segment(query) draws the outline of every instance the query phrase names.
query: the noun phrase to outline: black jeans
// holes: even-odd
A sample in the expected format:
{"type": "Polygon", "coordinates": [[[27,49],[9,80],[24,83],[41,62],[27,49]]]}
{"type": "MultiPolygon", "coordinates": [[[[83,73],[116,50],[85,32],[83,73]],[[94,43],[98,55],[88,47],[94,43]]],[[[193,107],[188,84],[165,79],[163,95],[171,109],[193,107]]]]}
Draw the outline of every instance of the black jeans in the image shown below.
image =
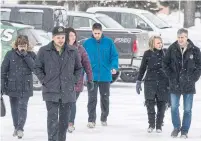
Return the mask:
{"type": "MultiPolygon", "coordinates": [[[[72,103],[71,111],[70,112],[70,116],[69,123],[73,123],[74,124],[76,113],[76,102],[72,103]]],[[[76,92],[76,100],[77,100],[80,94],[80,92],[76,92]]]]}
{"type": "Polygon", "coordinates": [[[148,121],[149,125],[153,128],[155,128],[155,125],[157,129],[160,129],[162,125],[163,121],[166,108],[166,101],[159,101],[157,97],[156,96],[155,100],[146,100],[147,111],[148,117],[148,121]],[[156,115],[155,108],[155,104],[157,107],[157,113],[156,115]]]}
{"type": "Polygon", "coordinates": [[[89,117],[88,118],[88,122],[96,122],[96,114],[97,98],[98,89],[99,87],[100,94],[101,110],[101,121],[107,121],[107,118],[109,114],[109,104],[110,88],[110,82],[94,82],[94,89],[92,91],[88,91],[88,113],[89,117]]]}
{"type": "Polygon", "coordinates": [[[68,126],[69,114],[72,104],[73,103],[62,103],[61,101],[57,102],[46,101],[47,115],[47,119],[48,137],[48,141],[66,141],[66,135],[68,126]]]}
{"type": "Polygon", "coordinates": [[[20,130],[24,131],[24,128],[23,130],[26,121],[27,115],[27,109],[29,98],[30,97],[19,97],[21,98],[15,97],[9,97],[10,99],[11,111],[13,122],[14,127],[16,130],[20,130]]]}

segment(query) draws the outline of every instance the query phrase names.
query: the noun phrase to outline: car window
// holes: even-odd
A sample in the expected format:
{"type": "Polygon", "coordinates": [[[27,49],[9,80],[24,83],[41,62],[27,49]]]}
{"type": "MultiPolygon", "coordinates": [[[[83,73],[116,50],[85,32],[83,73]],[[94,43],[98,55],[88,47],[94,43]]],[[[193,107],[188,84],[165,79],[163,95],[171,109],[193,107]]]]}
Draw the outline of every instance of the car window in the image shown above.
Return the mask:
{"type": "Polygon", "coordinates": [[[138,16],[134,14],[128,13],[121,13],[121,23],[123,27],[128,28],[136,28],[144,30],[152,30],[150,26],[141,18],[138,16]]]}
{"type": "Polygon", "coordinates": [[[1,11],[1,20],[9,20],[10,19],[10,15],[11,9],[4,8],[6,9],[2,8],[0,11],[1,11]]]}
{"type": "Polygon", "coordinates": [[[25,24],[34,26],[37,29],[42,29],[43,15],[44,15],[43,10],[31,9],[20,9],[19,12],[19,14],[17,14],[17,21],[22,23],[25,24]]]}
{"type": "Polygon", "coordinates": [[[121,14],[116,12],[100,11],[95,12],[97,13],[101,13],[107,15],[116,21],[120,24],[121,24],[121,14]]]}
{"type": "Polygon", "coordinates": [[[96,17],[100,22],[101,23],[107,28],[111,28],[124,29],[124,27],[123,27],[117,22],[115,20],[108,16],[104,15],[105,16],[98,16],[96,17]]]}
{"type": "Polygon", "coordinates": [[[54,26],[62,26],[67,27],[68,23],[67,13],[66,10],[62,9],[58,9],[54,11],[54,26]]]}
{"type": "Polygon", "coordinates": [[[170,28],[170,26],[164,21],[155,15],[151,13],[143,13],[141,14],[145,17],[151,22],[158,28],[162,29],[166,28],[170,28]]]}
{"type": "Polygon", "coordinates": [[[86,17],[82,17],[77,16],[73,17],[73,28],[79,28],[90,27],[91,28],[94,23],[95,23],[95,21],[89,18],[86,17]]]}

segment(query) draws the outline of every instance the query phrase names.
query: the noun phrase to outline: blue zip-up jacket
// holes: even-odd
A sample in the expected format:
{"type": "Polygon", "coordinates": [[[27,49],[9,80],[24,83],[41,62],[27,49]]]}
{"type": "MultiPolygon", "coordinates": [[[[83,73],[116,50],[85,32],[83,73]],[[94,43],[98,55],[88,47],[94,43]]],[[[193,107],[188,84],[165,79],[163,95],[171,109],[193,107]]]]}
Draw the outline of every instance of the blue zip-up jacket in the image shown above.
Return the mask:
{"type": "Polygon", "coordinates": [[[111,70],[113,69],[118,70],[118,53],[114,43],[113,40],[104,36],[99,40],[97,41],[92,35],[92,37],[86,40],[83,45],[87,52],[89,57],[92,69],[93,75],[93,81],[104,82],[111,82],[112,80],[112,75],[111,70]]]}

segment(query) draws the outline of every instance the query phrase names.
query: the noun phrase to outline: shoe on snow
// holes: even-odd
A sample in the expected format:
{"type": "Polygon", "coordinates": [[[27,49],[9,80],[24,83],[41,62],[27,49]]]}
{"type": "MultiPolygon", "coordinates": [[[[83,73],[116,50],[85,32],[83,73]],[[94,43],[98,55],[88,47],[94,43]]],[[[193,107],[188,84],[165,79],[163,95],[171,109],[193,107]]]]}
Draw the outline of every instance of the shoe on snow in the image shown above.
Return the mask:
{"type": "Polygon", "coordinates": [[[107,126],[107,122],[103,122],[102,120],[101,125],[103,126],[107,126]]]}
{"type": "Polygon", "coordinates": [[[88,122],[87,127],[90,128],[95,128],[95,123],[93,122],[88,122]]]}
{"type": "Polygon", "coordinates": [[[162,130],[160,129],[156,129],[157,134],[158,133],[162,133],[162,130]]]}
{"type": "Polygon", "coordinates": [[[17,130],[15,129],[13,133],[13,137],[17,136],[17,130]]]}
{"type": "Polygon", "coordinates": [[[20,139],[24,136],[23,131],[19,130],[18,129],[17,134],[18,138],[20,139]]]}
{"type": "Polygon", "coordinates": [[[153,127],[149,127],[147,130],[148,133],[152,133],[154,129],[153,127]]]}
{"type": "Polygon", "coordinates": [[[176,128],[172,131],[171,136],[174,138],[176,138],[178,135],[180,131],[181,130],[176,128]]]}
{"type": "Polygon", "coordinates": [[[68,132],[71,133],[75,130],[75,129],[74,125],[70,125],[68,128],[68,132]]]}
{"type": "Polygon", "coordinates": [[[161,133],[162,131],[162,127],[160,126],[156,126],[156,131],[157,133],[161,133]]]}
{"type": "Polygon", "coordinates": [[[180,138],[187,139],[188,137],[187,133],[183,132],[181,132],[181,134],[180,138]]]}

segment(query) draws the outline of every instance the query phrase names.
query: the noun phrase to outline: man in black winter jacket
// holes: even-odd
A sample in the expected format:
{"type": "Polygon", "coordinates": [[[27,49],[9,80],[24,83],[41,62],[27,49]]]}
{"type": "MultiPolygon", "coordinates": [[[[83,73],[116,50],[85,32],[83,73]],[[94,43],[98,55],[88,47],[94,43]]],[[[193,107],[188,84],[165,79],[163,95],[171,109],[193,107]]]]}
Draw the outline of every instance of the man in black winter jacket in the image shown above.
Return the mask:
{"type": "Polygon", "coordinates": [[[64,27],[60,26],[53,29],[53,41],[48,44],[40,49],[37,55],[35,73],[43,86],[42,91],[43,96],[43,100],[46,102],[47,114],[48,141],[66,141],[66,134],[68,126],[68,119],[71,106],[76,100],[76,96],[74,88],[80,77],[82,68],[81,63],[78,52],[76,48],[71,48],[65,45],[65,32],[64,27]]]}
{"type": "Polygon", "coordinates": [[[169,78],[170,83],[171,103],[171,109],[172,121],[174,128],[174,129],[171,134],[172,137],[177,137],[180,131],[181,131],[181,137],[183,138],[187,138],[188,136],[187,135],[190,127],[192,114],[193,97],[196,92],[195,88],[195,84],[198,80],[200,76],[201,72],[201,56],[200,49],[193,44],[191,40],[188,39],[188,31],[185,29],[179,29],[177,33],[178,40],[171,45],[168,49],[167,53],[164,59],[164,69],[166,73],[169,78]],[[184,112],[182,126],[181,124],[179,112],[179,103],[181,95],[183,95],[184,105],[184,112]]]}

